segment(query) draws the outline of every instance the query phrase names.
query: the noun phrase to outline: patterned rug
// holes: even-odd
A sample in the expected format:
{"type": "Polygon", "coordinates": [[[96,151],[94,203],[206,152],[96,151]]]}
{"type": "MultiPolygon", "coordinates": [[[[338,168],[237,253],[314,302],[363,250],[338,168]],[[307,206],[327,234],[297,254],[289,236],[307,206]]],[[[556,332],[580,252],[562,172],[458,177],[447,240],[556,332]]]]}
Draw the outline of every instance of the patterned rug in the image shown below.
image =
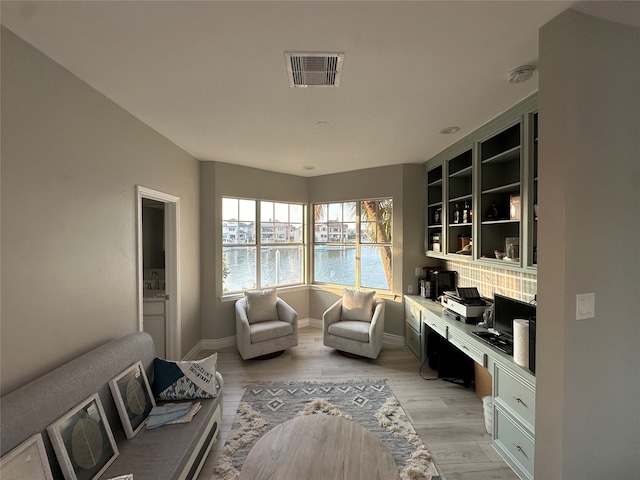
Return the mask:
{"type": "Polygon", "coordinates": [[[253,446],[263,435],[277,425],[300,415],[325,414],[341,416],[355,421],[375,434],[390,451],[398,467],[402,480],[441,480],[430,455],[408,419],[391,389],[384,380],[359,380],[339,383],[321,383],[297,382],[248,386],[239,405],[232,427],[214,470],[213,480],[236,480],[246,457],[253,446]]]}

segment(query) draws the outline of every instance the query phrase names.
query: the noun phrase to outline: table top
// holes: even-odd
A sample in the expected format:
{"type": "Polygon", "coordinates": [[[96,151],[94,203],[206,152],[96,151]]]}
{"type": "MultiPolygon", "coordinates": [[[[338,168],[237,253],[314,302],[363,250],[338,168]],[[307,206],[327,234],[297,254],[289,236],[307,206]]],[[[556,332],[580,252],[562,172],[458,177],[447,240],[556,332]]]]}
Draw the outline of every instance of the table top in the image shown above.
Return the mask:
{"type": "Polygon", "coordinates": [[[248,454],[240,474],[240,480],[320,479],[325,480],[391,480],[400,479],[399,472],[390,452],[374,434],[356,422],[345,418],[321,414],[298,417],[278,425],[268,432],[259,440],[248,454]]]}

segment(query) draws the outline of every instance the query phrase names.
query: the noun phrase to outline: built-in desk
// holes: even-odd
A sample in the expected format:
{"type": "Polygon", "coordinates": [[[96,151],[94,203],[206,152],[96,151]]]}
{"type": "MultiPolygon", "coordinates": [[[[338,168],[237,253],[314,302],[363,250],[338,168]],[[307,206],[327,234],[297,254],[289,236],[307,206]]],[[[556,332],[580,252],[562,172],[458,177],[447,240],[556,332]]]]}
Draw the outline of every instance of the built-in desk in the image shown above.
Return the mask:
{"type": "MultiPolygon", "coordinates": [[[[437,302],[418,296],[405,296],[405,316],[407,325],[414,326],[417,318],[421,324],[418,331],[422,334],[427,328],[443,337],[475,361],[489,370],[492,375],[493,405],[493,422],[492,445],[518,475],[524,479],[533,479],[535,435],[535,377],[531,371],[514,363],[513,357],[502,352],[483,342],[470,333],[482,328],[475,325],[469,325],[445,315],[442,306],[437,302]]],[[[421,360],[427,355],[421,336],[422,351],[421,360]]]]}

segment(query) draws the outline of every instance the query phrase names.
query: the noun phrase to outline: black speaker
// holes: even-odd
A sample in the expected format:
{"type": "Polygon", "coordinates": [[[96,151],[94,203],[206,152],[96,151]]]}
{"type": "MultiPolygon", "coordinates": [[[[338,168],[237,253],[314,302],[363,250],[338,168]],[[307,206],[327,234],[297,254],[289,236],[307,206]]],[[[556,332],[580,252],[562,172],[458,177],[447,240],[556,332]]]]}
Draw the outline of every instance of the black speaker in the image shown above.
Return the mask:
{"type": "Polygon", "coordinates": [[[529,320],[529,368],[535,375],[536,361],[536,317],[531,317],[529,320]]]}

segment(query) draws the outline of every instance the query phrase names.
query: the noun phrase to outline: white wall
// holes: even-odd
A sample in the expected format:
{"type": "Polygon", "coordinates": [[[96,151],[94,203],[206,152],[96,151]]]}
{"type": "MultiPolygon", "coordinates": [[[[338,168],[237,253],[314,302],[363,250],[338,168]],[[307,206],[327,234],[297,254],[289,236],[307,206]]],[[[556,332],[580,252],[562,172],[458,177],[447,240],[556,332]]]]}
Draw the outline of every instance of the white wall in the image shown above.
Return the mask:
{"type": "Polygon", "coordinates": [[[182,249],[180,253],[182,288],[182,351],[187,352],[200,340],[199,204],[198,161],[140,122],[115,104],[7,30],[2,27],[1,198],[2,258],[1,281],[1,387],[3,395],[34,378],[106,341],[137,330],[136,277],[136,183],[181,197],[182,249]]]}
{"type": "Polygon", "coordinates": [[[640,42],[640,28],[610,22],[569,10],[545,25],[540,32],[540,86],[538,99],[540,123],[539,177],[540,219],[539,228],[537,393],[535,478],[572,480],[640,478],[640,326],[638,319],[640,256],[640,42]],[[576,293],[595,293],[595,319],[576,321],[576,293]]]}

